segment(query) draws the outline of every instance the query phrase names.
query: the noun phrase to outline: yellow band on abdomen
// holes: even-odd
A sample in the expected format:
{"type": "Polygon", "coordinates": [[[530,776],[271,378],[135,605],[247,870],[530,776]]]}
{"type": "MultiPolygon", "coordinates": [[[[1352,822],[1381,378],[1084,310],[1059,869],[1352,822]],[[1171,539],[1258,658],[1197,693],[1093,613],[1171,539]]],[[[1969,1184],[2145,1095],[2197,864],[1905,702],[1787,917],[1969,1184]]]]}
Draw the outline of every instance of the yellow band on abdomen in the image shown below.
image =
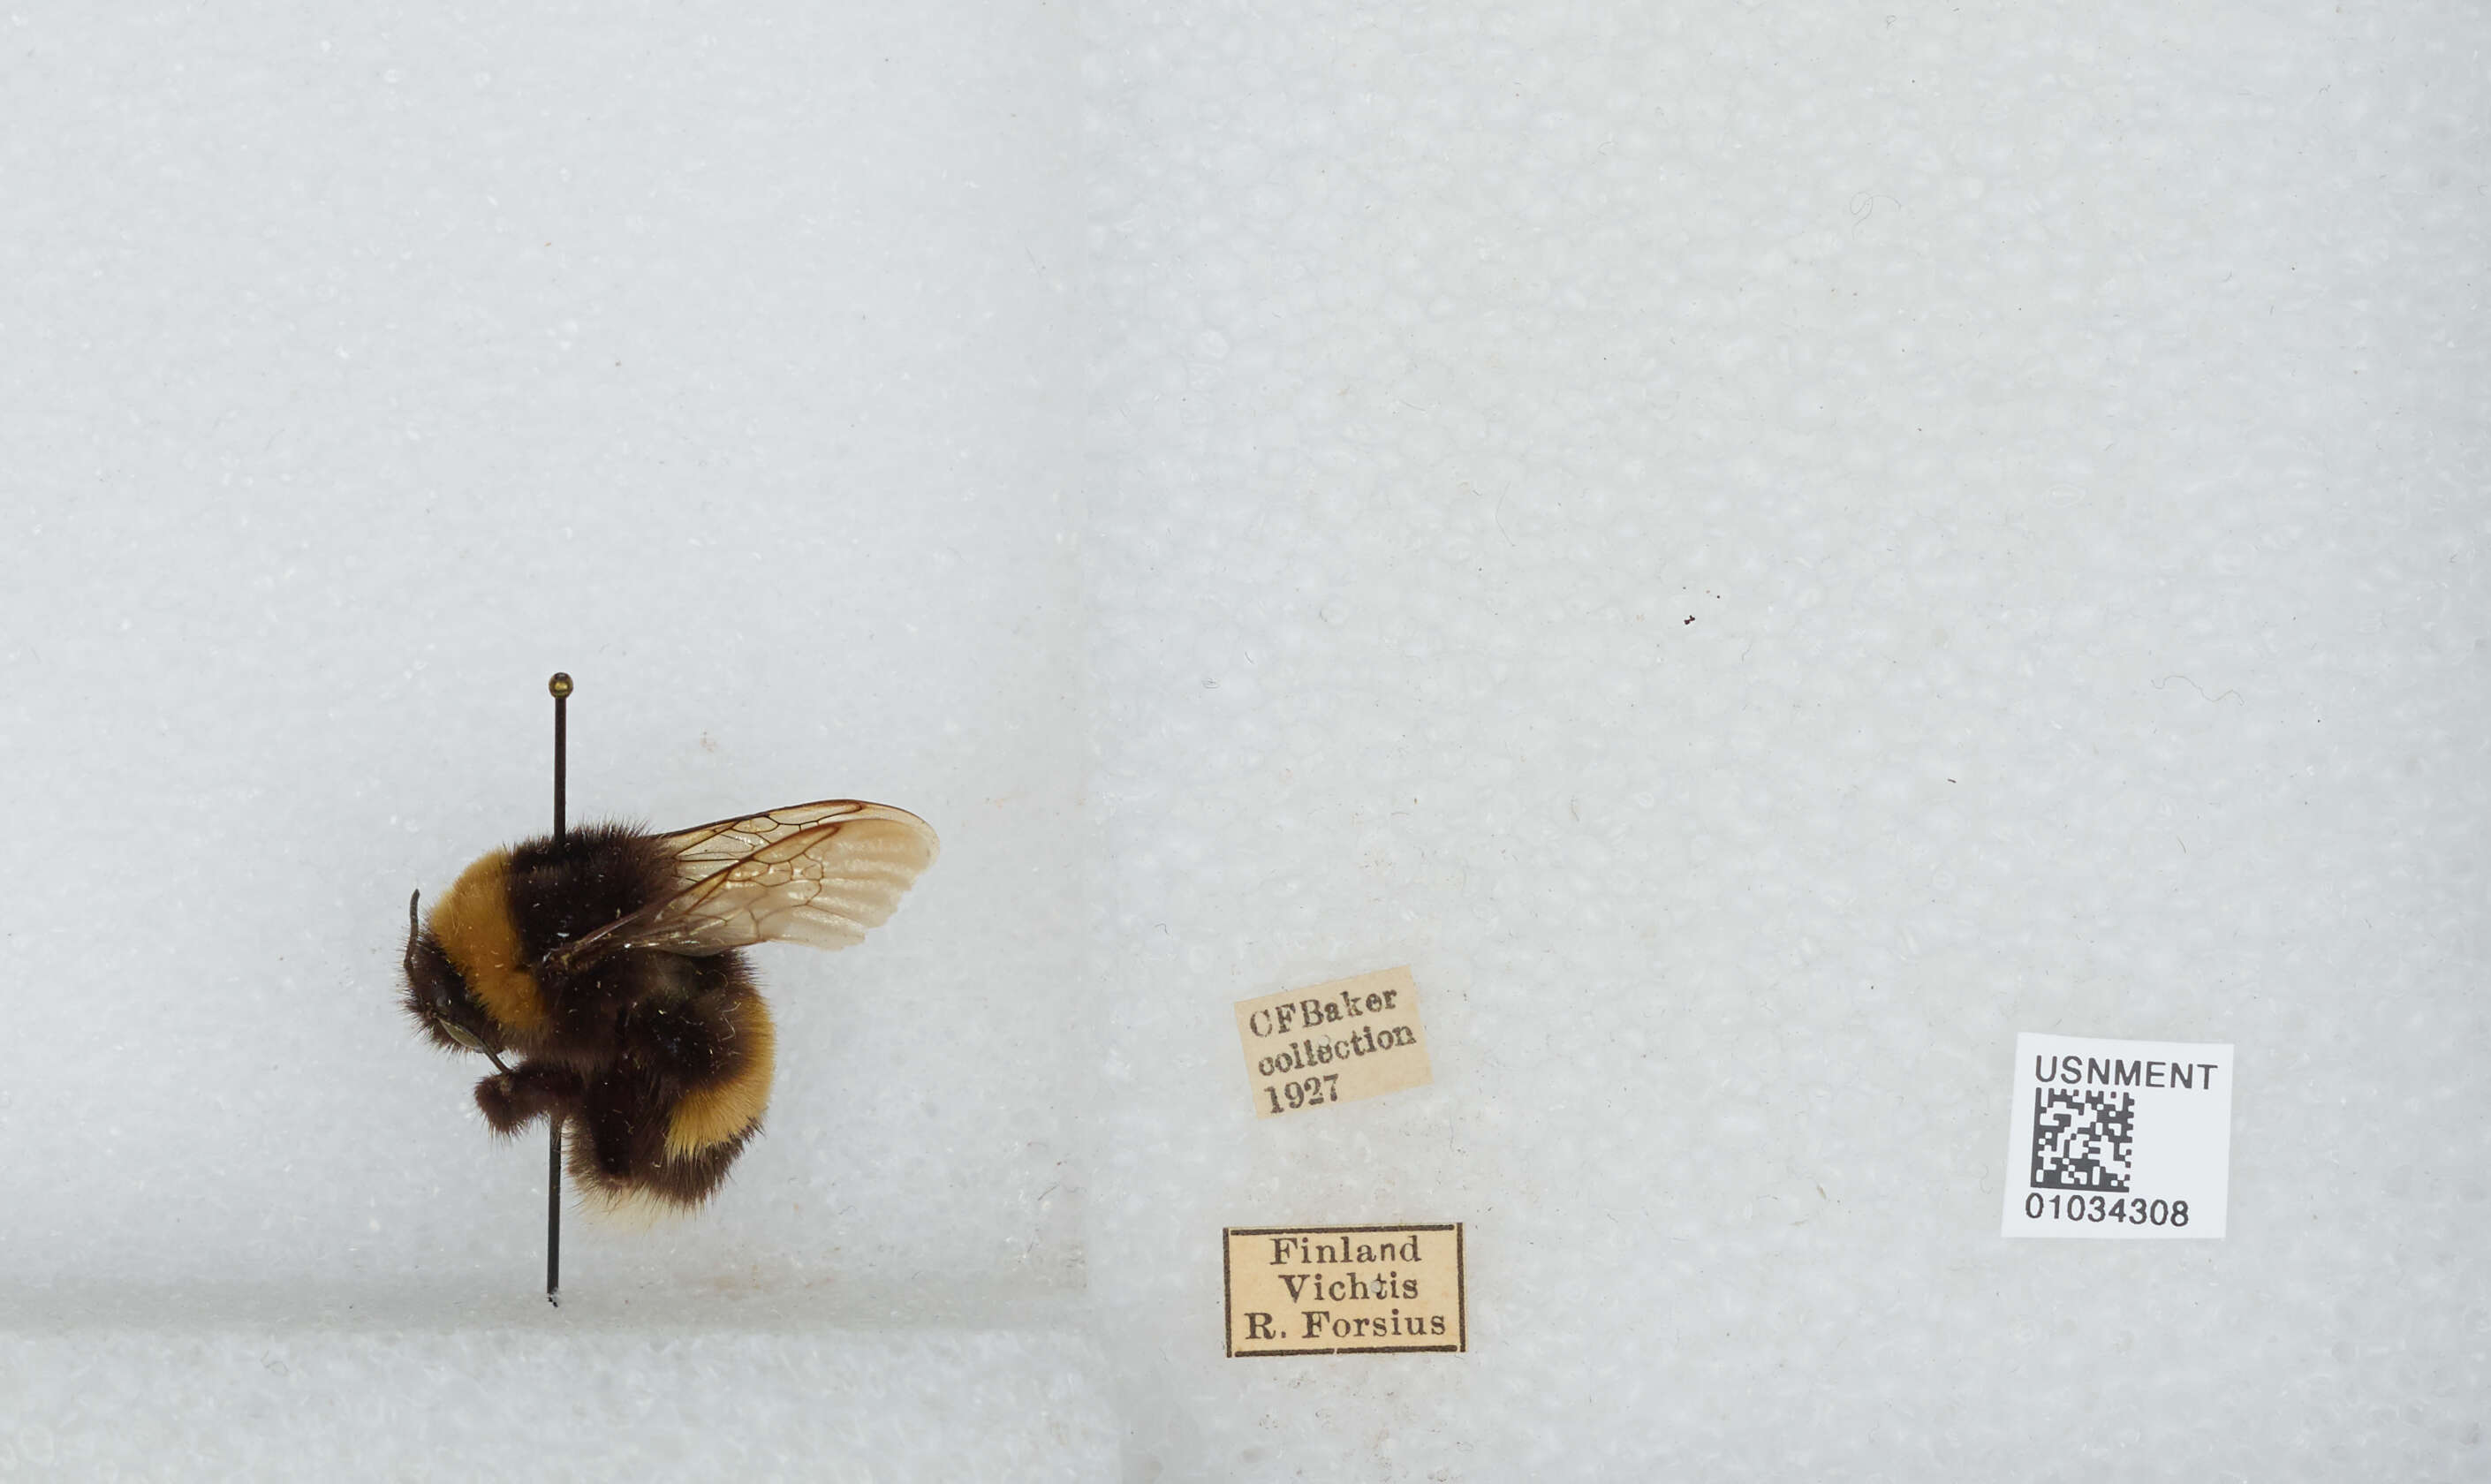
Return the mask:
{"type": "Polygon", "coordinates": [[[746,1132],[759,1120],[768,1103],[775,1071],[775,1029],[758,995],[747,995],[736,1004],[733,1019],[744,1062],[726,1080],[688,1092],[678,1101],[667,1127],[666,1155],[677,1159],[746,1132]]]}

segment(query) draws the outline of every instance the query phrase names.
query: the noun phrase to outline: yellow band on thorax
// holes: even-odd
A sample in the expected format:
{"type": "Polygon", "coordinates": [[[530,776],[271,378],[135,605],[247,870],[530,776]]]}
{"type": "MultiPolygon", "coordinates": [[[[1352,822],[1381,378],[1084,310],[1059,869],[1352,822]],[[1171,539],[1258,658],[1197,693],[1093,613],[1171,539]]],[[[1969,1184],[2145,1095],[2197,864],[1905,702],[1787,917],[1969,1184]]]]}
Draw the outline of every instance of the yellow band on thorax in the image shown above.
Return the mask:
{"type": "Polygon", "coordinates": [[[473,862],[434,906],[427,919],[428,929],[488,1013],[506,1033],[524,1037],[543,1031],[547,1017],[542,991],[528,966],[510,907],[510,851],[497,850],[473,862]]]}

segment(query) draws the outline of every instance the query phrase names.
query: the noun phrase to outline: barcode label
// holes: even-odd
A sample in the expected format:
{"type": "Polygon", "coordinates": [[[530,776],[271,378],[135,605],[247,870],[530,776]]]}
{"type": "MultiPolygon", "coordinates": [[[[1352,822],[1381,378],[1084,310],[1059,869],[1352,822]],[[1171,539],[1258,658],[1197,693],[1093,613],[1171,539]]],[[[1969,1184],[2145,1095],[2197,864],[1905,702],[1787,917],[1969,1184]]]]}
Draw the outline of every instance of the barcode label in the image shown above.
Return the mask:
{"type": "Polygon", "coordinates": [[[2219,1237],[2225,1234],[2233,1047],[2226,1045],[2107,1040],[2027,1033],[2018,1035],[2002,1232],[2007,1237],[2219,1237]]]}

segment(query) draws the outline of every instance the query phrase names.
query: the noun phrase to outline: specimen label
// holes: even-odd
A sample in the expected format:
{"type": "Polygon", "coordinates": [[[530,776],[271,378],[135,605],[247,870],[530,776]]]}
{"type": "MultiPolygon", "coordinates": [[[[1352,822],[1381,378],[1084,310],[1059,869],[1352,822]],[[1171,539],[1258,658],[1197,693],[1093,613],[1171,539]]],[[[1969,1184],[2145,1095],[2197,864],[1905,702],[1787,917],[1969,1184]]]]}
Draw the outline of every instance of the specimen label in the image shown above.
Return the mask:
{"type": "Polygon", "coordinates": [[[2225,1235],[2234,1046],[2227,1044],[2166,1043],[2020,1033],[2016,1040],[2002,1231],[2008,1237],[2219,1238],[2225,1235]]]}
{"type": "Polygon", "coordinates": [[[1467,1343],[1462,1225],[1313,1227],[1228,1229],[1224,1233],[1224,1284],[1228,1356],[1465,1352],[1467,1343]]]}
{"type": "Polygon", "coordinates": [[[1256,1117],[1271,1118],[1427,1084],[1432,1079],[1412,975],[1405,966],[1297,990],[1238,1002],[1234,1005],[1256,1117]]]}

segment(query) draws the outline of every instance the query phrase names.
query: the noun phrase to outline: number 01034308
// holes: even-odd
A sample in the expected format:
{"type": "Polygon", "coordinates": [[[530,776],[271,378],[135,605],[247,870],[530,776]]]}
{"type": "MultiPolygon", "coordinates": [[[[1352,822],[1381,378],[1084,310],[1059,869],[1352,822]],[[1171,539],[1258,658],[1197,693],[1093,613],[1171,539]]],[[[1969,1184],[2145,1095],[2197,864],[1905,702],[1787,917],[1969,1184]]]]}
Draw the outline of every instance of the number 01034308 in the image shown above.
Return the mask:
{"type": "Polygon", "coordinates": [[[2183,1228],[2189,1224],[2189,1203],[2184,1200],[2147,1200],[2141,1197],[2108,1198],[2101,1195],[2052,1192],[2046,1196],[2037,1190],[2027,1194],[2024,1204],[2027,1219],[2038,1220],[2046,1217],[2075,1221],[2112,1222],[2183,1228]]]}

